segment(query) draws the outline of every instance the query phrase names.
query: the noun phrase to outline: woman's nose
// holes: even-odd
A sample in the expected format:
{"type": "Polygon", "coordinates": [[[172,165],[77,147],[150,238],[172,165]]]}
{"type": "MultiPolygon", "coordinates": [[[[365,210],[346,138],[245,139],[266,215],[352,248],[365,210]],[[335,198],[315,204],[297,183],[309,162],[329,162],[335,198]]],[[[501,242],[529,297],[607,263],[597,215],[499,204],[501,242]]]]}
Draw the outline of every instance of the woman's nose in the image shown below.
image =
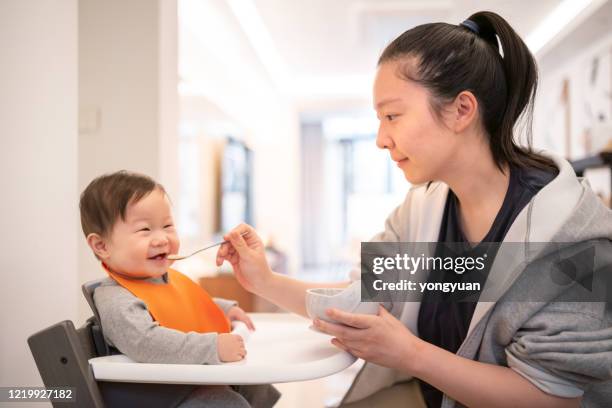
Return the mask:
{"type": "Polygon", "coordinates": [[[379,127],[377,134],[376,140],[376,144],[378,148],[383,149],[391,149],[393,146],[393,141],[392,139],[383,128],[382,123],[379,127]]]}

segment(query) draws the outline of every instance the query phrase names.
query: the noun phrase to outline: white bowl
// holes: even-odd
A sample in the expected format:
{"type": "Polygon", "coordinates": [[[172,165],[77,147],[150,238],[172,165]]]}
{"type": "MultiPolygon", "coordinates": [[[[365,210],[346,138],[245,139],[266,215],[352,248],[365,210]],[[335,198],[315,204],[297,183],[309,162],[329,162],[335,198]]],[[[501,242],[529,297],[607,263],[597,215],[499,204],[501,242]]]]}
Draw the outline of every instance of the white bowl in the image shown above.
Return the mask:
{"type": "Polygon", "coordinates": [[[356,281],[346,288],[320,288],[308,289],[306,295],[306,310],[309,317],[313,319],[316,318],[330,322],[337,322],[328,317],[325,312],[328,308],[336,308],[347,312],[361,314],[377,314],[379,306],[378,302],[361,302],[361,281],[356,281]]]}

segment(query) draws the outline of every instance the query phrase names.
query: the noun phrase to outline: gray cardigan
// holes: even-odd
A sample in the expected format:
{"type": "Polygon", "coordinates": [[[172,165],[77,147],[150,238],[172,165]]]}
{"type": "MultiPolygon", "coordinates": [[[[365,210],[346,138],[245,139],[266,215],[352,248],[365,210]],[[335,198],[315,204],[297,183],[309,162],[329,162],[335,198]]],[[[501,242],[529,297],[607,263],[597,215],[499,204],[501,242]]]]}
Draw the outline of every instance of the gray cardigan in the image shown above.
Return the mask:
{"type": "MultiPolygon", "coordinates": [[[[540,191],[516,218],[503,241],[525,243],[524,257],[516,257],[516,252],[505,254],[500,248],[480,298],[504,300],[501,297],[530,299],[529,292],[538,293],[539,302],[479,302],[474,313],[467,336],[456,355],[481,362],[510,367],[546,393],[563,397],[583,396],[582,407],[612,407],[612,308],[609,302],[569,302],[564,300],[573,298],[577,285],[570,286],[550,285],[543,287],[541,277],[534,268],[528,268],[520,259],[536,260],[546,254],[553,246],[541,248],[535,253],[529,251],[529,243],[576,242],[599,239],[606,253],[612,254],[612,213],[592,191],[585,180],[577,179],[569,163],[561,157],[545,153],[554,160],[559,170],[559,175],[540,191]],[[504,282],[502,289],[489,287],[489,280],[504,282]]],[[[436,242],[449,186],[439,182],[413,187],[402,204],[393,211],[386,221],[385,230],[371,239],[380,242],[436,242]]],[[[367,362],[358,375],[344,398],[343,403],[357,401],[393,384],[411,378],[402,373],[367,362]]],[[[391,312],[417,335],[418,302],[392,304],[391,312]]],[[[461,406],[445,394],[441,408],[461,406]]],[[[350,272],[353,279],[359,278],[360,266],[350,272]]]]}

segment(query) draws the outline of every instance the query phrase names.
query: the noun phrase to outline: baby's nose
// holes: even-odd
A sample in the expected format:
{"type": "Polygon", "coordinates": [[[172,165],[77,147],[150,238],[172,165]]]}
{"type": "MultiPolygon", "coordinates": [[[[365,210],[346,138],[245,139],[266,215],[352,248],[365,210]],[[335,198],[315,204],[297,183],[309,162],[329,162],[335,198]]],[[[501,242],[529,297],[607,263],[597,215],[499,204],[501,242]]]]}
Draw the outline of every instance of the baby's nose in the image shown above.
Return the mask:
{"type": "Polygon", "coordinates": [[[151,242],[151,245],[156,247],[160,246],[164,246],[168,244],[169,241],[167,236],[164,234],[154,236],[151,242]]]}

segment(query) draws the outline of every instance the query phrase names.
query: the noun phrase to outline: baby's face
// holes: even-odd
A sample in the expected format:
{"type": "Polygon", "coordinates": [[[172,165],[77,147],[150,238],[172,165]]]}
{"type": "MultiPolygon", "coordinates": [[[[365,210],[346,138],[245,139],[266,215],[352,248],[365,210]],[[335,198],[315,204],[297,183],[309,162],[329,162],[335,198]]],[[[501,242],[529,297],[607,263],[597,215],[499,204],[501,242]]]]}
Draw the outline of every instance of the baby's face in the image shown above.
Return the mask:
{"type": "Polygon", "coordinates": [[[167,255],[177,253],[180,245],[172,216],[171,207],[168,199],[162,191],[156,189],[139,201],[128,205],[125,220],[118,219],[107,242],[108,257],[103,260],[112,271],[131,277],[157,277],[163,275],[173,262],[167,259],[167,255]]]}

